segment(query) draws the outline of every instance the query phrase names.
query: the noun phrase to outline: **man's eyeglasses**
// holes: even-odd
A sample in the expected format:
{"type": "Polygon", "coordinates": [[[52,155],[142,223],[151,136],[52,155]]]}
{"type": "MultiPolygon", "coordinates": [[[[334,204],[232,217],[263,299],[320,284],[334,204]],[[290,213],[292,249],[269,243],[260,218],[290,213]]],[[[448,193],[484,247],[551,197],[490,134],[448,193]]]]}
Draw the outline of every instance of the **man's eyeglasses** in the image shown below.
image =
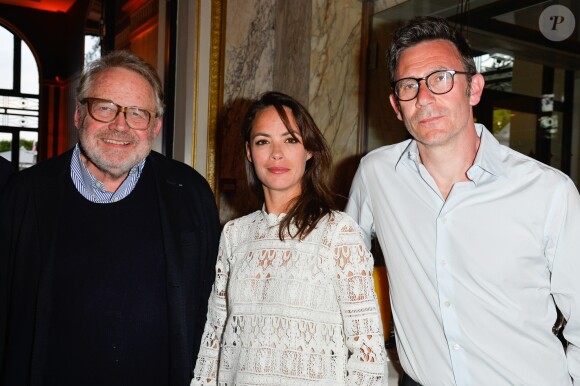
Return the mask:
{"type": "Polygon", "coordinates": [[[403,78],[391,83],[391,85],[398,100],[403,101],[408,101],[416,98],[419,92],[420,83],[423,79],[427,87],[430,92],[437,95],[445,94],[451,91],[454,85],[454,77],[456,74],[473,75],[472,73],[452,70],[437,70],[421,78],[403,78]]]}
{"type": "Polygon", "coordinates": [[[131,128],[135,130],[145,130],[149,127],[151,120],[157,116],[157,113],[134,106],[125,107],[117,104],[109,100],[98,98],[85,98],[80,101],[81,104],[86,104],[89,115],[98,122],[109,123],[115,120],[120,112],[124,113],[126,124],[131,128]]]}

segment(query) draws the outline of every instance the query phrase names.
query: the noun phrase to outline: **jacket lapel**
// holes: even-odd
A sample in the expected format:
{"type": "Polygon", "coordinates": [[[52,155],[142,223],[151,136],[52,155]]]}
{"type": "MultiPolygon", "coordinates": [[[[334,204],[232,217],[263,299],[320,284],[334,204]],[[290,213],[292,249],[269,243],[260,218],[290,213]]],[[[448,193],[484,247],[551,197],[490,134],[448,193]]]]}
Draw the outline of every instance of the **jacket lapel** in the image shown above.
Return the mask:
{"type": "Polygon", "coordinates": [[[165,255],[167,290],[169,334],[169,359],[170,385],[184,384],[183,374],[188,374],[189,370],[181,368],[187,363],[188,354],[185,333],[187,329],[185,315],[185,300],[183,292],[183,258],[179,231],[181,223],[179,214],[183,209],[179,207],[183,197],[183,185],[172,176],[168,174],[168,171],[153,152],[149,159],[156,178],[156,182],[162,231],[162,236],[165,255]]]}

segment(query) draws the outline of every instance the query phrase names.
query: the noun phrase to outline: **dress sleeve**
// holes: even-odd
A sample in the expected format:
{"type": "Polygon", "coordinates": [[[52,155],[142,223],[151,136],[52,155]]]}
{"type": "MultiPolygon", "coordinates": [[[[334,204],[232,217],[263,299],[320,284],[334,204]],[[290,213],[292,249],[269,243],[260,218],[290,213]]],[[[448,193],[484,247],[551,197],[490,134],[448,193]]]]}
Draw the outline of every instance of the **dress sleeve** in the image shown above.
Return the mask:
{"type": "Polygon", "coordinates": [[[551,290],[556,304],[566,320],[566,324],[562,333],[568,344],[566,352],[568,369],[574,385],[580,385],[580,253],[580,196],[572,181],[568,180],[566,185],[555,198],[553,205],[556,209],[552,211],[551,221],[548,222],[548,243],[545,252],[552,262],[551,290]]]}
{"type": "Polygon", "coordinates": [[[361,231],[357,224],[348,216],[342,214],[343,218],[339,222],[331,243],[332,252],[335,260],[335,286],[342,316],[347,347],[350,354],[347,364],[347,385],[386,385],[388,381],[387,359],[380,313],[372,275],[373,263],[373,257],[364,244],[361,231]]]}
{"type": "Polygon", "coordinates": [[[229,260],[230,252],[228,238],[228,224],[226,224],[221,236],[215,270],[215,279],[209,299],[208,306],[207,318],[202,338],[198,356],[191,385],[215,385],[217,380],[220,348],[220,343],[227,318],[227,295],[226,293],[229,275],[229,260]]]}

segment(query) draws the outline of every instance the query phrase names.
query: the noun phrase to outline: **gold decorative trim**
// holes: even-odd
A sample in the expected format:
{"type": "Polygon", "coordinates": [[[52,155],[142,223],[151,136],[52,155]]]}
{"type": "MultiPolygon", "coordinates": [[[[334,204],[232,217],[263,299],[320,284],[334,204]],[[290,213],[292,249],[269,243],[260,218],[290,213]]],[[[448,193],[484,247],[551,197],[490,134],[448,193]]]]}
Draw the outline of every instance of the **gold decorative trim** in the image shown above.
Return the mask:
{"type": "Polygon", "coordinates": [[[207,179],[217,199],[219,196],[219,190],[216,159],[217,146],[216,139],[218,127],[218,119],[223,103],[223,97],[224,87],[223,83],[224,63],[225,20],[227,0],[212,0],[211,7],[211,25],[209,91],[208,135],[207,142],[207,179]]]}
{"type": "Polygon", "coordinates": [[[191,135],[192,145],[191,165],[195,168],[197,160],[197,129],[199,125],[198,114],[199,89],[200,69],[199,59],[200,57],[201,33],[200,21],[201,17],[201,0],[196,1],[197,8],[196,6],[196,40],[194,56],[194,69],[195,73],[194,84],[194,97],[192,103],[193,118],[191,135]]]}

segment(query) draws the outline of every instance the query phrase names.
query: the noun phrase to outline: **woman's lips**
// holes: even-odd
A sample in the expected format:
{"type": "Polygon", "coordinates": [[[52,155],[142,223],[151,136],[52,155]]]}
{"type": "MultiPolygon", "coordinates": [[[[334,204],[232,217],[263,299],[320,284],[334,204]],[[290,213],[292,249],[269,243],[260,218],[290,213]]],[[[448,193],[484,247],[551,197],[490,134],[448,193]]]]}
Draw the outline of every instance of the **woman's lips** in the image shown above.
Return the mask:
{"type": "Polygon", "coordinates": [[[281,174],[286,172],[290,169],[286,168],[280,167],[270,167],[272,168],[267,168],[268,171],[274,174],[281,174]]]}

